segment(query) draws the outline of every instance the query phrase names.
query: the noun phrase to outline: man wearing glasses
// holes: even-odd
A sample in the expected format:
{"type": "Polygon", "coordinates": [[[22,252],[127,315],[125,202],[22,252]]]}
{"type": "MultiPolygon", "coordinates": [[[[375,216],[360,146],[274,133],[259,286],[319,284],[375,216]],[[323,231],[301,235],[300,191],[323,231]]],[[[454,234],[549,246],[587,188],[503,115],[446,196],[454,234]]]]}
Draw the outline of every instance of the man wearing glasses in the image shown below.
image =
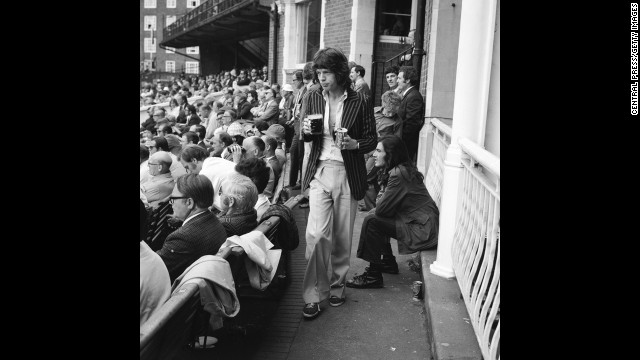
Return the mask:
{"type": "Polygon", "coordinates": [[[182,226],[167,236],[162,248],[156,252],[164,262],[169,272],[170,280],[172,282],[183,273],[185,269],[202,256],[207,255],[216,255],[220,247],[227,238],[225,229],[218,219],[209,209],[213,202],[214,191],[211,181],[205,176],[191,173],[179,177],[171,194],[170,200],[173,210],[173,217],[183,221],[182,226]]]}
{"type": "Polygon", "coordinates": [[[141,188],[148,202],[151,207],[157,207],[158,203],[164,201],[171,193],[174,187],[174,180],[169,169],[173,161],[167,152],[159,151],[152,154],[147,162],[149,170],[149,176],[145,181],[141,183],[141,188]]]}

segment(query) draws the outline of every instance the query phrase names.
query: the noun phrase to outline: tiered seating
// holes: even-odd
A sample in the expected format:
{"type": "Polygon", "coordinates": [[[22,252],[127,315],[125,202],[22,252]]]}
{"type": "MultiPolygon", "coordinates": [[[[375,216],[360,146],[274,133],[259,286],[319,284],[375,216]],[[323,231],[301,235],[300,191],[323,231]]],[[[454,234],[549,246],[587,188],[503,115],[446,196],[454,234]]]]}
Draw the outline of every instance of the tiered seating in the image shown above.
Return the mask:
{"type": "MultiPolygon", "coordinates": [[[[193,344],[199,331],[208,323],[209,317],[200,304],[200,297],[198,285],[192,284],[186,284],[174,295],[155,313],[148,320],[140,329],[140,359],[171,359],[182,348],[188,344],[193,344]]],[[[280,261],[277,265],[276,274],[268,289],[261,291],[251,288],[248,284],[236,283],[236,287],[238,298],[256,297],[261,298],[268,297],[279,298],[290,282],[290,250],[283,249],[280,261]]],[[[260,224],[255,230],[261,231],[274,245],[275,249],[281,248],[278,240],[280,236],[278,232],[284,228],[279,226],[280,218],[273,216],[260,224]]],[[[301,195],[288,200],[285,205],[292,210],[303,196],[301,195]]],[[[230,254],[226,251],[222,256],[226,259],[230,254]]]]}

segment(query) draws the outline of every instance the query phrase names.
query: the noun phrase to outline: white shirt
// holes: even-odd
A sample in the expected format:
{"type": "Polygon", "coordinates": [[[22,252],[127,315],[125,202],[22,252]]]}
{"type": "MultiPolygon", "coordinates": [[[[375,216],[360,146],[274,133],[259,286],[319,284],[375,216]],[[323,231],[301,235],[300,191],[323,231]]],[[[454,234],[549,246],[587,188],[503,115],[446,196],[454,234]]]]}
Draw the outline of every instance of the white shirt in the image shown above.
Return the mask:
{"type": "Polygon", "coordinates": [[[140,323],[141,325],[168,300],[171,292],[171,286],[169,274],[165,264],[158,254],[151,250],[149,246],[143,240],[140,243],[140,323]]]}
{"type": "MultiPolygon", "coordinates": [[[[333,134],[334,128],[330,129],[329,122],[330,113],[329,100],[329,95],[327,91],[323,90],[323,95],[325,102],[325,111],[323,131],[321,145],[321,150],[319,160],[334,160],[344,162],[340,149],[338,148],[333,139],[333,134]]],[[[341,127],[341,121],[345,99],[347,98],[347,90],[345,90],[339,101],[336,111],[335,122],[335,129],[341,127]]]]}
{"type": "Polygon", "coordinates": [[[271,203],[265,194],[258,194],[258,199],[254,208],[257,212],[257,220],[259,221],[264,213],[265,213],[271,204],[271,203]]]}
{"type": "Polygon", "coordinates": [[[204,160],[202,168],[199,174],[207,177],[212,182],[214,193],[213,205],[220,209],[221,207],[221,202],[218,194],[223,180],[230,175],[236,173],[235,168],[236,163],[217,157],[210,157],[204,160]]]}

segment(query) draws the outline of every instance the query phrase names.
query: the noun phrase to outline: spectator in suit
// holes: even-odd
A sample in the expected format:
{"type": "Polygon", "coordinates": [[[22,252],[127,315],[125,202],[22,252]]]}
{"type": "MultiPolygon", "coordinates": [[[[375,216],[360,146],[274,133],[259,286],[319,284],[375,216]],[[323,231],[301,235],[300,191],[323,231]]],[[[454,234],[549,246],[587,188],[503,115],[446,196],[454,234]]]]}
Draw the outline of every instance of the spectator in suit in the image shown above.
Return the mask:
{"type": "Polygon", "coordinates": [[[350,69],[350,78],[354,84],[354,90],[357,92],[361,92],[370,99],[371,97],[371,92],[369,86],[363,78],[365,74],[365,69],[360,65],[356,65],[350,69]]]}
{"type": "Polygon", "coordinates": [[[174,180],[171,175],[170,168],[172,160],[168,153],[163,151],[159,151],[151,155],[148,161],[149,175],[141,184],[141,188],[150,206],[155,208],[159,203],[168,198],[172,191],[174,186],[174,180]]]}
{"type": "Polygon", "coordinates": [[[197,174],[186,174],[178,179],[171,195],[171,201],[173,209],[173,217],[183,221],[182,226],[167,236],[162,248],[156,252],[163,260],[169,272],[171,282],[181,275],[184,270],[196,260],[205,255],[216,255],[220,247],[226,240],[227,236],[224,227],[217,218],[209,209],[213,202],[214,189],[211,182],[206,176],[197,174]]]}
{"type": "Polygon", "coordinates": [[[280,114],[279,118],[278,123],[285,128],[285,141],[286,149],[289,149],[291,145],[294,132],[293,124],[290,123],[293,114],[294,100],[293,91],[293,87],[289,84],[285,84],[282,91],[283,97],[279,104],[280,114]]]}
{"type": "Polygon", "coordinates": [[[253,116],[250,111],[253,106],[250,102],[247,101],[247,96],[244,92],[239,92],[235,95],[236,103],[236,107],[239,119],[252,120],[253,116]]]}
{"type": "Polygon", "coordinates": [[[309,125],[305,123],[303,129],[305,142],[312,142],[306,171],[303,181],[302,192],[309,188],[309,215],[306,233],[306,257],[308,261],[303,282],[304,317],[312,319],[318,316],[321,302],[328,298],[330,306],[340,306],[346,301],[345,286],[346,275],[349,269],[351,242],[358,201],[363,198],[367,188],[365,163],[363,155],[374,149],[377,142],[374,119],[370,99],[363,94],[351,90],[347,58],[340,50],[333,48],[322,48],[315,54],[313,68],[323,89],[308,92],[306,114],[323,114],[323,134],[311,135],[309,125]],[[334,129],[341,127],[348,129],[341,144],[336,143],[334,129]]]}
{"type": "Polygon", "coordinates": [[[197,114],[197,110],[196,106],[192,105],[188,105],[187,107],[187,111],[188,115],[186,116],[187,124],[186,123],[187,128],[193,125],[195,125],[200,124],[202,120],[201,119],[197,114]]]}
{"type": "Polygon", "coordinates": [[[290,149],[291,159],[291,170],[289,176],[289,185],[292,190],[299,190],[300,187],[298,174],[302,164],[302,158],[304,150],[303,143],[300,139],[300,128],[301,120],[299,117],[302,100],[307,90],[303,76],[303,71],[298,70],[292,77],[292,81],[297,92],[294,100],[293,109],[293,113],[289,123],[293,128],[294,131],[290,149]]]}
{"type": "Polygon", "coordinates": [[[346,285],[352,288],[383,288],[383,272],[398,273],[398,267],[389,242],[390,237],[397,239],[399,254],[409,254],[433,248],[438,244],[439,211],[424,184],[424,178],[410,158],[403,142],[399,136],[391,135],[381,139],[375,151],[376,167],[384,169],[383,185],[382,195],[376,200],[375,212],[368,213],[363,222],[357,253],[357,257],[370,263],[363,274],[354,276],[346,285]]]}
{"type": "Polygon", "coordinates": [[[169,274],[166,266],[158,254],[152,251],[148,244],[144,241],[147,237],[148,223],[148,213],[141,199],[139,212],[140,216],[140,325],[146,322],[169,298],[171,291],[171,284],[169,274]]]}
{"type": "Polygon", "coordinates": [[[418,74],[414,67],[410,66],[402,66],[399,71],[398,78],[398,84],[399,90],[403,98],[398,109],[398,115],[401,119],[402,133],[402,139],[406,146],[410,158],[415,162],[417,153],[419,137],[419,133],[424,123],[424,100],[418,89],[419,79],[418,74]]]}
{"type": "Polygon", "coordinates": [[[258,112],[258,117],[254,117],[254,121],[263,121],[271,125],[277,123],[279,115],[279,104],[275,101],[276,95],[276,90],[270,88],[265,91],[265,109],[263,113],[258,112]]]}

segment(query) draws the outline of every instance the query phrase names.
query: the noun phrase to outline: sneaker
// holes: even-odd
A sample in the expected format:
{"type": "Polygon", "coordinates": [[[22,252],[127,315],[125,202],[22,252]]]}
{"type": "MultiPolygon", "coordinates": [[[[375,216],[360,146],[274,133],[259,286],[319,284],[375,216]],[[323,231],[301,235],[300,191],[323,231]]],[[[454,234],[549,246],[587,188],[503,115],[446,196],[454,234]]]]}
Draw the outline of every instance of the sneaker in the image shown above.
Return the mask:
{"type": "Polygon", "coordinates": [[[329,297],[329,302],[332,307],[337,307],[345,303],[346,299],[347,298],[341,298],[337,296],[333,295],[329,297]]]}
{"type": "Polygon", "coordinates": [[[356,275],[350,280],[346,280],[346,286],[352,288],[358,288],[362,289],[369,288],[383,288],[383,278],[381,273],[373,273],[369,271],[365,271],[362,275],[356,275]]]}
{"type": "Polygon", "coordinates": [[[306,303],[303,309],[303,316],[307,318],[314,318],[318,316],[320,311],[320,307],[318,303],[306,303]]]}

